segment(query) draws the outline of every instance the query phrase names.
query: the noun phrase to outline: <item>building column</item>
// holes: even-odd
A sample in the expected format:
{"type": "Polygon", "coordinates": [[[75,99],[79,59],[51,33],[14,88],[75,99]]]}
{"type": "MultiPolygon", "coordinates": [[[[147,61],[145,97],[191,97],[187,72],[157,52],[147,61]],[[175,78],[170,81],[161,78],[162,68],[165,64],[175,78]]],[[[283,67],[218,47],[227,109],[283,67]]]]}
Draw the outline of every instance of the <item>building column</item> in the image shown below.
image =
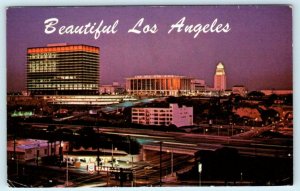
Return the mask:
{"type": "Polygon", "coordinates": [[[165,77],[164,82],[164,86],[165,84],[164,89],[164,94],[166,94],[167,86],[167,79],[165,77]]]}
{"type": "Polygon", "coordinates": [[[159,91],[161,96],[162,83],[161,85],[162,81],[161,79],[158,79],[159,85],[159,91]]]}

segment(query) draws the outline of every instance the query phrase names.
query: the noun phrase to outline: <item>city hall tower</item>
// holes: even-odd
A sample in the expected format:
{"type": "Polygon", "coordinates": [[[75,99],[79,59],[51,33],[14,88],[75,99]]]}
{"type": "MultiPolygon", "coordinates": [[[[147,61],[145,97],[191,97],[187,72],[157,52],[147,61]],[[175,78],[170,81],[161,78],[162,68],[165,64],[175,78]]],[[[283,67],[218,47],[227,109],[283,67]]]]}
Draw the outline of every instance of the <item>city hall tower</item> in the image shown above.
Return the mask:
{"type": "Polygon", "coordinates": [[[214,78],[214,88],[215,90],[224,91],[226,88],[226,78],[224,66],[222,62],[219,62],[216,68],[216,70],[214,78]]]}

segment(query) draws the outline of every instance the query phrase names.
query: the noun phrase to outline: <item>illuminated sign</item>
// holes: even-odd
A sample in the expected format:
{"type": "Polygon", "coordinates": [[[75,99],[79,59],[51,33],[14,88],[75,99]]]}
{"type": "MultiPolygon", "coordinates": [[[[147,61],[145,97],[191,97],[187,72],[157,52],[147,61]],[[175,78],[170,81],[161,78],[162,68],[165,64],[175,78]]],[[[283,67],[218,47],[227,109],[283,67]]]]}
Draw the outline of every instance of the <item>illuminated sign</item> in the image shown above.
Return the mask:
{"type": "Polygon", "coordinates": [[[14,111],[11,115],[11,117],[28,117],[33,115],[33,112],[31,111],[14,111]]]}

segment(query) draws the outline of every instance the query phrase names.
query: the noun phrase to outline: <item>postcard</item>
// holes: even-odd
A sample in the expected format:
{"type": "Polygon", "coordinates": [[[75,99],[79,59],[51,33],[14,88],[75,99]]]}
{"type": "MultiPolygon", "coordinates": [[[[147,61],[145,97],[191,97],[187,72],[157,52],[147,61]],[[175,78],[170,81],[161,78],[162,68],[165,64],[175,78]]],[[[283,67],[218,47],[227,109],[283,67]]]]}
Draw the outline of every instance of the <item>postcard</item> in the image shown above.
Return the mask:
{"type": "Polygon", "coordinates": [[[7,182],[10,187],[154,187],[270,186],[293,185],[293,103],[292,8],[288,5],[234,5],[198,6],[109,6],[53,7],[8,7],[7,12],[7,182]]]}

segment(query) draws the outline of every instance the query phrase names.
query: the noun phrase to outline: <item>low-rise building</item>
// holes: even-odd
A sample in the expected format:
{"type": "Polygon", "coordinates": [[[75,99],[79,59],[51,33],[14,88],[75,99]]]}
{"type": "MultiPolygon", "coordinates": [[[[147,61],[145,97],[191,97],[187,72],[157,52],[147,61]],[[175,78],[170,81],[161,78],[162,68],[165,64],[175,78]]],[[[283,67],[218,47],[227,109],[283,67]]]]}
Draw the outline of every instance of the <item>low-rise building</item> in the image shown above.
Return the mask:
{"type": "MultiPolygon", "coordinates": [[[[22,139],[20,140],[16,140],[16,143],[12,140],[8,141],[7,144],[7,156],[11,161],[11,159],[21,161],[28,161],[33,160],[40,159],[46,156],[54,155],[58,155],[60,151],[59,149],[60,147],[60,142],[58,141],[54,143],[53,142],[51,147],[51,144],[46,140],[26,139],[22,139]],[[14,157],[15,155],[16,159],[14,157]]],[[[66,143],[62,144],[62,152],[67,151],[68,149],[68,145],[69,144],[66,143]]]]}
{"type": "Polygon", "coordinates": [[[168,108],[132,108],[132,123],[134,123],[146,125],[163,125],[167,126],[172,124],[178,126],[176,127],[189,126],[193,125],[193,107],[187,107],[185,106],[179,107],[178,104],[170,104],[168,108]]]}
{"type": "Polygon", "coordinates": [[[236,95],[240,95],[240,96],[244,97],[246,96],[248,92],[246,87],[242,85],[236,85],[232,87],[232,94],[236,95]]]}

